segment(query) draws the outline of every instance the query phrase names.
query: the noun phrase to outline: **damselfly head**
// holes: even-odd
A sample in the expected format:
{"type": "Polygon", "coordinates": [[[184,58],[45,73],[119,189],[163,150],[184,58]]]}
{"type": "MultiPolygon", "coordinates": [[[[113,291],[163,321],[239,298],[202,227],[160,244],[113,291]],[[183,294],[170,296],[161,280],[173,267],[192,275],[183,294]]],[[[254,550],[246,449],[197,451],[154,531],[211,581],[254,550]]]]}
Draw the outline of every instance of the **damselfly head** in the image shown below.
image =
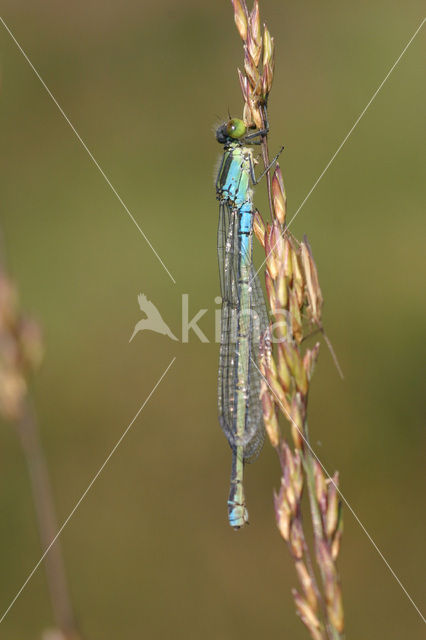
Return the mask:
{"type": "Polygon", "coordinates": [[[247,129],[244,123],[241,119],[235,118],[231,118],[231,119],[219,126],[216,131],[216,139],[220,144],[224,144],[231,140],[237,140],[242,138],[246,133],[247,129]]]}

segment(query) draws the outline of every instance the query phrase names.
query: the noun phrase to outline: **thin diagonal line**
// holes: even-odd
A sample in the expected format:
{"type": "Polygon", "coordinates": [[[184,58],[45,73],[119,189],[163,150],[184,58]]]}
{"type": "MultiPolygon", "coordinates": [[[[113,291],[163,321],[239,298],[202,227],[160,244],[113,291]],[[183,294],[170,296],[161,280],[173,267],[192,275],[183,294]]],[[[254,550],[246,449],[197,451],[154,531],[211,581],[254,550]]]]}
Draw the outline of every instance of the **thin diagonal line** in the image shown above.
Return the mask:
{"type": "Polygon", "coordinates": [[[321,467],[347,507],[381,558],[386,565],[390,572],[422,619],[426,624],[426,620],[422,613],[390,565],[360,519],[331,476],[313,449],[305,436],[281,402],[279,398],[257,365],[257,364],[251,357],[251,360],[267,385],[290,422],[294,425],[306,445],[321,467]]]}
{"type": "Polygon", "coordinates": [[[31,579],[38,569],[44,559],[84,499],[111,458],[134,423],[173,364],[177,357],[174,357],[169,364],[131,421],[91,481],[86,489],[83,493],[49,545],[45,550],[43,554],[28,576],[23,584],[3,614],[0,619],[1,624],[31,579]]]}
{"type": "MultiPolygon", "coordinates": [[[[360,114],[327,164],[298,208],[283,232],[282,237],[283,237],[321,180],[359,123],[396,67],[423,26],[426,18],[424,18],[386,75],[360,114]]],[[[270,250],[268,254],[256,272],[256,276],[264,265],[272,252],[275,248],[277,241],[270,250]]]]}
{"type": "Polygon", "coordinates": [[[426,19],[424,19],[414,33],[380,84],[367,104],[364,108],[343,140],[308,193],[289,222],[288,227],[290,226],[298,214],[333,162],[345,144],[364,115],[398,64],[413,41],[423,26],[426,19]]]}
{"type": "Polygon", "coordinates": [[[65,112],[52,93],[20,44],[2,17],[0,15],[0,21],[35,74],[54,103],[87,153],[94,164],[130,218],[137,228],[174,284],[176,284],[176,281],[168,269],[160,256],[138,223],[105,173],[65,112]]]}

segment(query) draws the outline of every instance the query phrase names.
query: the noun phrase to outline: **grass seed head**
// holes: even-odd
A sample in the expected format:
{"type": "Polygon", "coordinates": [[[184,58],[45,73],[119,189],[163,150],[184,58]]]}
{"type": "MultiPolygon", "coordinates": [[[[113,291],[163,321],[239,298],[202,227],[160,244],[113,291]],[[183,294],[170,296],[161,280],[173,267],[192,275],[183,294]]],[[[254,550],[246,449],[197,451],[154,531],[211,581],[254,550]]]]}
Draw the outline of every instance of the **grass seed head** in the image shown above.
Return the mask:
{"type": "Polygon", "coordinates": [[[277,275],[275,282],[275,286],[276,296],[278,302],[279,308],[284,310],[288,310],[289,293],[288,284],[288,279],[286,278],[284,268],[280,268],[277,275]]]}
{"type": "Polygon", "coordinates": [[[271,64],[273,59],[274,48],[273,39],[271,36],[266,24],[264,24],[263,43],[263,57],[262,64],[264,68],[271,64]]]}
{"type": "MultiPolygon", "coordinates": [[[[340,502],[336,490],[325,478],[320,466],[316,464],[305,445],[307,434],[306,416],[308,391],[319,350],[319,343],[310,349],[302,345],[306,330],[302,321],[302,310],[306,307],[308,319],[322,330],[321,319],[323,299],[315,263],[306,236],[300,246],[284,227],[287,213],[287,198],[281,169],[277,163],[271,177],[267,175],[268,197],[273,223],[266,226],[259,212],[255,212],[253,223],[255,235],[264,248],[266,257],[265,279],[267,295],[274,322],[270,327],[268,343],[260,344],[262,381],[260,394],[265,427],[269,438],[280,458],[282,473],[280,490],[274,497],[276,520],[281,535],[287,543],[294,558],[304,596],[294,593],[297,611],[314,640],[326,640],[330,633],[337,640],[337,633],[343,630],[343,611],[335,561],[338,554],[343,527],[340,502]],[[309,563],[301,516],[301,502],[306,472],[309,481],[313,472],[314,483],[308,482],[315,538],[316,559],[320,567],[326,608],[321,607],[321,621],[317,615],[319,590],[314,572],[309,563]],[[289,447],[280,432],[277,407],[290,424],[294,450],[289,447]],[[271,342],[272,329],[276,345],[274,358],[271,342]],[[313,503],[321,518],[314,517],[313,503]]],[[[248,128],[264,129],[267,121],[267,104],[273,81],[275,60],[274,40],[265,24],[261,35],[259,1],[255,0],[250,13],[244,0],[232,0],[235,24],[244,43],[244,68],[238,72],[244,102],[243,119],[248,128]]],[[[265,168],[269,165],[267,135],[260,140],[265,168]]]]}
{"type": "Polygon", "coordinates": [[[273,447],[277,447],[280,439],[279,427],[275,409],[275,405],[270,393],[268,386],[264,380],[262,380],[261,387],[261,398],[263,414],[264,425],[271,443],[273,447]]]}
{"type": "Polygon", "coordinates": [[[293,248],[292,255],[291,253],[293,276],[293,287],[297,296],[299,308],[303,306],[305,291],[305,282],[300,260],[299,252],[293,248]]]}
{"type": "Polygon", "coordinates": [[[247,40],[248,21],[247,16],[247,9],[245,3],[240,0],[231,0],[234,10],[234,20],[238,31],[243,41],[247,40]]]}
{"type": "Polygon", "coordinates": [[[268,269],[265,273],[265,282],[266,290],[270,308],[274,315],[277,309],[278,309],[278,305],[276,304],[275,293],[274,283],[268,269]]]}
{"type": "Polygon", "coordinates": [[[248,79],[247,78],[239,68],[238,67],[237,71],[244,100],[248,103],[250,92],[249,94],[249,90],[248,79]]]}
{"type": "Polygon", "coordinates": [[[294,589],[292,591],[298,615],[304,623],[310,632],[313,640],[324,640],[325,637],[322,632],[322,626],[318,618],[309,603],[294,589]]]}
{"type": "Polygon", "coordinates": [[[278,266],[276,259],[275,248],[272,236],[273,232],[273,227],[268,223],[265,238],[266,265],[269,274],[272,280],[275,280],[277,276],[279,271],[278,266]]]}
{"type": "Polygon", "coordinates": [[[298,390],[305,396],[306,396],[308,389],[308,381],[302,358],[298,348],[291,342],[286,341],[284,344],[284,351],[287,363],[298,390]]]}
{"type": "Polygon", "coordinates": [[[296,291],[292,287],[289,294],[289,311],[291,319],[292,325],[292,332],[295,339],[298,344],[300,344],[303,338],[303,329],[301,313],[297,296],[296,291]]]}
{"type": "Polygon", "coordinates": [[[312,349],[307,349],[304,356],[303,361],[303,365],[306,372],[309,383],[311,380],[317,359],[318,359],[320,344],[318,341],[312,349]]]}
{"type": "Polygon", "coordinates": [[[261,79],[261,88],[262,86],[261,92],[264,104],[267,100],[272,87],[273,79],[273,69],[271,64],[267,64],[263,69],[261,79]]]}
{"type": "Polygon", "coordinates": [[[254,125],[254,121],[252,112],[250,107],[248,103],[244,103],[243,114],[243,120],[246,126],[249,128],[254,125]]]}
{"type": "Polygon", "coordinates": [[[255,93],[260,84],[260,79],[259,72],[250,53],[247,45],[244,45],[244,69],[251,86],[252,91],[255,93]]]}
{"type": "Polygon", "coordinates": [[[257,69],[262,50],[261,42],[259,47],[253,35],[250,27],[248,31],[247,42],[247,48],[254,65],[255,65],[257,69]]]}
{"type": "Polygon", "coordinates": [[[256,208],[253,221],[253,229],[257,239],[264,248],[265,246],[265,238],[266,226],[260,213],[256,208]]]}
{"type": "Polygon", "coordinates": [[[286,542],[289,542],[290,532],[291,513],[287,502],[285,498],[285,494],[281,486],[279,493],[274,495],[274,501],[275,515],[278,529],[281,535],[286,542]]]}
{"type": "Polygon", "coordinates": [[[321,324],[321,314],[323,299],[319,283],[317,270],[307,238],[305,235],[303,241],[301,244],[301,252],[302,264],[305,276],[306,290],[309,303],[309,311],[313,321],[317,324],[321,324]]]}
{"type": "Polygon", "coordinates": [[[286,215],[286,194],[283,181],[282,173],[279,165],[277,162],[274,172],[271,185],[274,210],[275,216],[281,225],[283,225],[285,221],[286,215]]]}
{"type": "Polygon", "coordinates": [[[302,525],[301,526],[300,518],[296,518],[292,520],[290,528],[290,539],[289,541],[291,550],[293,557],[299,560],[303,558],[305,543],[302,525]]]}
{"type": "Polygon", "coordinates": [[[302,437],[303,431],[303,420],[302,409],[300,401],[298,394],[295,394],[292,401],[291,406],[290,412],[291,422],[291,431],[294,444],[295,448],[302,450],[304,441],[302,437]]]}
{"type": "Polygon", "coordinates": [[[337,471],[333,476],[332,481],[328,481],[327,511],[326,514],[326,534],[330,540],[332,539],[336,531],[339,517],[339,497],[337,489],[338,485],[339,475],[337,471]]]}
{"type": "Polygon", "coordinates": [[[343,632],[344,626],[343,606],[342,603],[341,592],[336,569],[328,544],[324,540],[320,540],[317,544],[319,561],[322,571],[325,577],[324,587],[326,604],[328,616],[330,621],[339,632],[343,632]]]}
{"type": "Polygon", "coordinates": [[[287,392],[290,390],[291,384],[291,376],[289,368],[286,359],[284,351],[284,347],[281,341],[278,346],[278,366],[277,368],[279,380],[284,390],[287,392]]]}
{"type": "Polygon", "coordinates": [[[259,102],[253,97],[251,101],[250,102],[250,108],[252,113],[253,121],[257,129],[262,129],[263,127],[263,120],[261,111],[259,106],[259,102]]]}
{"type": "Polygon", "coordinates": [[[331,546],[331,552],[333,560],[336,561],[340,550],[341,541],[343,533],[343,512],[340,504],[339,506],[337,527],[335,532],[331,546]]]}
{"type": "Polygon", "coordinates": [[[313,461],[315,484],[315,488],[317,500],[319,504],[322,518],[323,522],[325,521],[327,513],[327,488],[324,475],[321,467],[317,460],[313,461]]]}
{"type": "Polygon", "coordinates": [[[255,0],[252,10],[249,17],[249,30],[254,41],[259,50],[259,56],[257,59],[256,65],[258,65],[260,57],[260,53],[262,45],[261,25],[260,20],[260,16],[259,5],[258,0],[255,0]]]}
{"type": "Polygon", "coordinates": [[[293,455],[294,463],[294,473],[292,479],[293,484],[297,497],[298,501],[300,502],[303,490],[304,480],[303,470],[302,465],[302,459],[299,450],[296,450],[293,455]]]}
{"type": "Polygon", "coordinates": [[[318,608],[318,601],[313,582],[311,577],[303,561],[296,562],[296,569],[298,574],[299,580],[303,589],[306,599],[313,612],[316,612],[318,608]]]}

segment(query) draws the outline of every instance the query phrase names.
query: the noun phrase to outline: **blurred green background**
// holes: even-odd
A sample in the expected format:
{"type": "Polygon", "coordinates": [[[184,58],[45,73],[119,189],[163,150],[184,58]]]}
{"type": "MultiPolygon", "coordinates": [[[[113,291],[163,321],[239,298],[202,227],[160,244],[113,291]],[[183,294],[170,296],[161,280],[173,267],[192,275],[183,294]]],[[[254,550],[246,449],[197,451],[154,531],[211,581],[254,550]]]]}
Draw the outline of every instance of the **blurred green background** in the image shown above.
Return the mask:
{"type": "MultiPolygon", "coordinates": [[[[217,345],[213,342],[215,299],[219,292],[216,255],[217,210],[212,172],[220,150],[213,136],[213,125],[230,111],[239,116],[242,102],[235,68],[243,61],[229,1],[55,2],[4,0],[1,14],[177,281],[173,284],[3,27],[1,27],[0,163],[1,220],[10,271],[19,285],[23,305],[43,323],[47,355],[33,388],[60,521],[64,520],[173,357],[174,364],[61,536],[71,588],[80,624],[88,640],[148,638],[252,639],[261,637],[308,638],[294,612],[290,590],[297,582],[292,563],[274,525],[272,490],[279,482],[278,461],[268,444],[257,463],[246,470],[251,525],[238,534],[229,529],[225,515],[231,453],[217,423],[216,398],[217,345]],[[135,323],[142,317],[136,299],[140,291],[155,303],[174,333],[181,334],[181,293],[189,293],[190,317],[203,307],[209,310],[199,323],[211,342],[203,345],[193,333],[187,345],[145,331],[128,344],[135,323]]],[[[425,99],[422,69],[425,35],[422,30],[298,216],[292,228],[298,237],[307,232],[318,265],[325,302],[325,324],[347,377],[341,382],[324,345],[314,381],[309,414],[315,450],[329,471],[339,469],[344,494],[416,603],[422,607],[424,579],[424,514],[421,509],[424,325],[424,244],[422,140],[425,99]]],[[[423,4],[413,0],[401,4],[375,0],[357,3],[261,0],[261,14],[277,40],[276,72],[270,107],[271,151],[285,143],[282,165],[292,216],[421,21],[423,4]]],[[[423,637],[424,627],[419,616],[347,508],[340,565],[349,639],[423,637]]],[[[9,424],[2,423],[0,434],[0,607],[3,612],[41,555],[27,473],[16,435],[9,424]]],[[[52,621],[43,568],[39,569],[0,627],[1,638],[35,640],[52,621]]],[[[257,204],[265,203],[260,187],[257,204]]]]}

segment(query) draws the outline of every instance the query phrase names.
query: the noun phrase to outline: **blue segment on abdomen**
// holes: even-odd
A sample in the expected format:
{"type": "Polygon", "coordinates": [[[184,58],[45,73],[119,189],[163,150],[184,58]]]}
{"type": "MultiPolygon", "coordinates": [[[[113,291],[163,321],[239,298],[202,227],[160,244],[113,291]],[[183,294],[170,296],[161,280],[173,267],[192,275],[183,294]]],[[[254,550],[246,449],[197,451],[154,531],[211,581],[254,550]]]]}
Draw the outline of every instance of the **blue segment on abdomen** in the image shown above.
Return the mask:
{"type": "Polygon", "coordinates": [[[240,218],[239,222],[239,226],[240,242],[241,252],[243,256],[247,254],[249,247],[249,238],[251,233],[252,225],[252,210],[253,206],[251,201],[247,201],[240,207],[239,214],[240,218]]]}

